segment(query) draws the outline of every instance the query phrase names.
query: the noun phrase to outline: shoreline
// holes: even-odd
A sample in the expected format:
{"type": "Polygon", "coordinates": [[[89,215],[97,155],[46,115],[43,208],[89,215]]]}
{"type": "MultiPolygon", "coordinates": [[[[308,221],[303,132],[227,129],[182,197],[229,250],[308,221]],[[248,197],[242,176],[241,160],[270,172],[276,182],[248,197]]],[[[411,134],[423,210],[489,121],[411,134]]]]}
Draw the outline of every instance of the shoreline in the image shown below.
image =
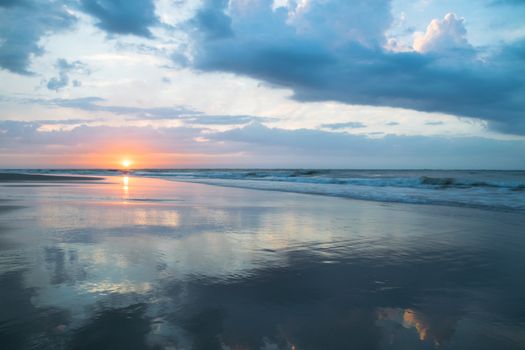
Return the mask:
{"type": "Polygon", "coordinates": [[[525,214],[525,209],[510,207],[501,207],[486,205],[464,204],[460,203],[441,201],[429,202],[407,201],[395,200],[362,198],[358,196],[353,196],[342,194],[327,193],[311,191],[300,191],[291,189],[263,188],[252,187],[245,185],[215,183],[195,180],[175,179],[171,179],[156,177],[148,177],[146,176],[142,178],[145,178],[161,180],[178,183],[186,183],[218,187],[257,191],[292,194],[315,196],[315,197],[336,198],[354,201],[360,201],[373,203],[386,204],[414,205],[419,206],[434,206],[456,208],[474,209],[499,212],[512,213],[518,213],[525,214]]]}
{"type": "MultiPolygon", "coordinates": [[[[242,183],[229,183],[229,180],[223,179],[188,179],[135,175],[132,173],[110,174],[97,176],[91,175],[69,175],[10,173],[4,173],[0,172],[0,185],[7,186],[18,183],[22,186],[26,187],[37,186],[44,186],[47,181],[51,187],[53,183],[57,184],[64,183],[82,183],[83,180],[87,183],[102,183],[106,180],[113,180],[125,177],[129,178],[158,180],[169,183],[194,184],[222,188],[228,188],[262,192],[294,194],[328,198],[337,198],[346,200],[384,204],[416,205],[471,209],[484,210],[482,211],[521,214],[525,214],[525,209],[522,208],[498,205],[452,202],[444,200],[429,202],[417,199],[411,200],[381,199],[367,198],[367,196],[363,196],[340,193],[326,193],[320,190],[303,190],[291,188],[275,188],[269,187],[278,184],[287,184],[284,182],[268,181],[268,187],[257,187],[242,183]],[[30,183],[36,183],[32,186],[30,183]]],[[[242,180],[249,182],[256,180],[242,180]]],[[[265,180],[260,183],[264,184],[265,180]]]]}

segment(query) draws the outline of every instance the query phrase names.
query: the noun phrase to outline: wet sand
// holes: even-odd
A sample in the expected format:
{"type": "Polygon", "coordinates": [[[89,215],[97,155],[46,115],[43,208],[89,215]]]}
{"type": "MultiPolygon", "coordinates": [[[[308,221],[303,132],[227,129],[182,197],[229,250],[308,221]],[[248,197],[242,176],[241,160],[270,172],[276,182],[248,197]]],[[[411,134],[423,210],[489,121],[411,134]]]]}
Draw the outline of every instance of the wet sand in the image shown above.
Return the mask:
{"type": "Polygon", "coordinates": [[[56,175],[45,175],[35,174],[13,173],[0,173],[0,183],[3,182],[53,182],[57,181],[61,182],[78,181],[91,181],[104,180],[100,177],[82,176],[56,175]]]}
{"type": "Polygon", "coordinates": [[[131,349],[522,349],[525,345],[525,281],[522,277],[525,264],[524,213],[438,206],[379,203],[318,196],[249,190],[131,177],[115,177],[100,181],[68,182],[58,188],[46,180],[39,187],[16,186],[16,181],[0,183],[0,205],[12,208],[0,212],[0,343],[1,349],[91,349],[96,348],[131,349]]]}

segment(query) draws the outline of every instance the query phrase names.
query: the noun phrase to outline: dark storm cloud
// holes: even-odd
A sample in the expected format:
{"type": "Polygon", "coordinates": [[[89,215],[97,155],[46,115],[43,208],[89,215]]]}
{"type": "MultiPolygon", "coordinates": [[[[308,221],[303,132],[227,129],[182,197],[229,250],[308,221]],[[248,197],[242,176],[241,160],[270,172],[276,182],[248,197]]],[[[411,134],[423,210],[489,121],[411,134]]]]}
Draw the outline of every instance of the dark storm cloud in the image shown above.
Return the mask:
{"type": "MultiPolygon", "coordinates": [[[[192,66],[203,71],[225,71],[249,76],[294,89],[294,99],[305,101],[322,101],[333,100],[352,104],[397,107],[429,112],[438,112],[487,120],[490,128],[507,133],[525,134],[525,76],[524,43],[519,41],[505,45],[500,51],[482,60],[477,59],[478,52],[466,40],[462,20],[452,16],[447,19],[455,22],[457,33],[447,33],[430,45],[424,46],[429,50],[422,52],[391,52],[384,49],[384,32],[391,24],[390,1],[368,2],[363,1],[343,2],[334,0],[315,5],[292,22],[281,10],[272,11],[267,1],[267,10],[248,14],[230,9],[232,35],[224,37],[220,28],[215,29],[220,40],[213,40],[212,26],[196,28],[206,32],[206,40],[195,34],[196,52],[192,66]],[[346,15],[353,17],[349,24],[338,20],[346,15]],[[334,19],[328,23],[321,18],[334,19]]],[[[219,11],[216,4],[205,3],[201,11],[219,11]]]]}
{"type": "Polygon", "coordinates": [[[31,0],[7,1],[3,0],[0,4],[0,67],[15,73],[27,75],[32,73],[30,69],[31,57],[43,54],[44,50],[39,43],[44,36],[71,28],[76,22],[76,17],[68,12],[63,3],[40,0],[31,0]]]}
{"type": "Polygon", "coordinates": [[[231,28],[231,19],[225,12],[225,8],[229,2],[225,0],[207,0],[205,5],[197,12],[194,18],[194,23],[204,34],[207,39],[216,39],[229,37],[233,35],[233,32],[231,28]]]}
{"type": "Polygon", "coordinates": [[[0,0],[0,7],[10,7],[15,5],[20,2],[22,1],[20,0],[0,0]]]}
{"type": "Polygon", "coordinates": [[[96,26],[110,34],[127,34],[145,37],[151,37],[152,35],[149,28],[160,22],[155,14],[155,8],[152,0],[81,0],[81,9],[98,20],[96,26]]]}

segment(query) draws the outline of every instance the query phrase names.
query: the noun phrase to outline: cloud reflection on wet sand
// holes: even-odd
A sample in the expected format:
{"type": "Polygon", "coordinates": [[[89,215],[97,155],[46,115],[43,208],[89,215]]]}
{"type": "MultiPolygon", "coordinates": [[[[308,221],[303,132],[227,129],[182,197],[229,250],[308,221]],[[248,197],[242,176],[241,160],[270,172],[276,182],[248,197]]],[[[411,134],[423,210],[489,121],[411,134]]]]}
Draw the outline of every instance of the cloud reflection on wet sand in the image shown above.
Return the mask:
{"type": "Polygon", "coordinates": [[[130,348],[221,349],[326,349],[345,348],[378,349],[415,349],[426,344],[437,348],[517,349],[525,342],[518,332],[523,325],[522,311],[525,286],[516,267],[523,263],[523,242],[518,240],[523,215],[456,208],[369,203],[342,199],[172,183],[159,180],[128,178],[126,191],[118,178],[103,184],[71,184],[58,190],[49,187],[7,189],[11,197],[20,196],[27,207],[4,213],[0,218],[3,229],[0,266],[1,291],[0,343],[21,347],[93,348],[106,343],[130,348]]]}

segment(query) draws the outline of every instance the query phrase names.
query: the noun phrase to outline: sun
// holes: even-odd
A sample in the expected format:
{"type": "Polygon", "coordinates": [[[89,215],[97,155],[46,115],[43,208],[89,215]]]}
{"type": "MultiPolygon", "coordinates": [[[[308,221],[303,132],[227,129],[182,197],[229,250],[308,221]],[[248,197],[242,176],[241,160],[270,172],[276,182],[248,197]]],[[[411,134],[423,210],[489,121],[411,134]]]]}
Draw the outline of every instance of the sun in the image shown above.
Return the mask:
{"type": "Polygon", "coordinates": [[[132,161],[128,159],[123,159],[125,160],[122,160],[121,164],[124,168],[128,168],[132,165],[132,161]]]}

